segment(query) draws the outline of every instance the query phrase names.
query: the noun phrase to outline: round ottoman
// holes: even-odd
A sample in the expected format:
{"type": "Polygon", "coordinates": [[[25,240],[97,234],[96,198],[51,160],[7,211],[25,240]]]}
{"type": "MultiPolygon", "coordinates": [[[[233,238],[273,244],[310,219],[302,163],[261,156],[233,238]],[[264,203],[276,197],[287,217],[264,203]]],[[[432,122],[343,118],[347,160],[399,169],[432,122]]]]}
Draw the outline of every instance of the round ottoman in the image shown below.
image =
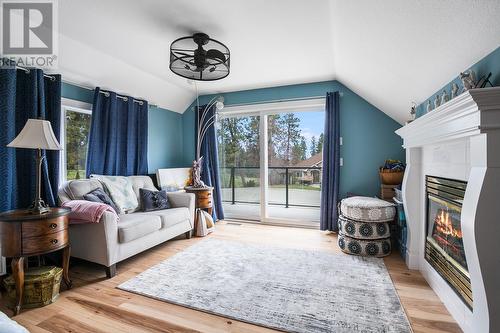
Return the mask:
{"type": "Polygon", "coordinates": [[[340,214],[338,222],[339,226],[338,244],[342,251],[349,254],[364,256],[370,256],[383,257],[391,254],[390,222],[394,220],[396,210],[393,204],[377,198],[356,196],[348,198],[342,200],[340,206],[340,214]]]}
{"type": "Polygon", "coordinates": [[[394,205],[388,202],[377,198],[356,196],[343,199],[340,206],[341,214],[349,219],[358,221],[377,222],[386,222],[391,221],[394,219],[396,211],[394,205]]]}
{"type": "Polygon", "coordinates": [[[354,238],[347,236],[342,233],[338,233],[338,244],[341,250],[346,253],[355,255],[366,256],[384,257],[391,253],[391,244],[390,237],[382,239],[378,239],[366,240],[354,238]]]}
{"type": "Polygon", "coordinates": [[[365,239],[369,240],[372,239],[390,238],[390,227],[389,222],[362,222],[354,220],[349,219],[342,215],[339,215],[339,231],[345,235],[352,238],[365,239]]]}

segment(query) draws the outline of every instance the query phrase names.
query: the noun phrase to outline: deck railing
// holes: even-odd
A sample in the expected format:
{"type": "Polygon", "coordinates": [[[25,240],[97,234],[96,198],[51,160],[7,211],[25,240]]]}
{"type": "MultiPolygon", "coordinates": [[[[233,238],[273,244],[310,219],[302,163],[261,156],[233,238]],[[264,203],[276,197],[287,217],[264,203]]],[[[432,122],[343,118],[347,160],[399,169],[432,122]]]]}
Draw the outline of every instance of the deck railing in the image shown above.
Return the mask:
{"type": "MultiPolygon", "coordinates": [[[[319,208],[321,204],[302,204],[290,202],[290,188],[297,185],[307,187],[312,191],[319,191],[321,182],[321,167],[281,167],[269,166],[269,183],[270,187],[277,186],[284,186],[285,190],[285,198],[284,202],[274,202],[268,204],[285,206],[287,208],[292,206],[299,207],[308,207],[319,208]],[[297,175],[301,172],[301,176],[297,175]]],[[[239,200],[236,199],[236,188],[243,188],[260,187],[260,172],[254,172],[260,170],[260,167],[220,167],[222,174],[222,189],[231,188],[231,196],[230,200],[223,198],[222,202],[230,202],[231,204],[242,203],[259,204],[259,201],[239,200]],[[236,177],[238,171],[242,181],[241,184],[236,185],[236,177]],[[242,170],[249,171],[242,175],[242,170]],[[246,182],[242,179],[249,178],[246,182]],[[252,172],[254,173],[252,178],[252,172]]]]}

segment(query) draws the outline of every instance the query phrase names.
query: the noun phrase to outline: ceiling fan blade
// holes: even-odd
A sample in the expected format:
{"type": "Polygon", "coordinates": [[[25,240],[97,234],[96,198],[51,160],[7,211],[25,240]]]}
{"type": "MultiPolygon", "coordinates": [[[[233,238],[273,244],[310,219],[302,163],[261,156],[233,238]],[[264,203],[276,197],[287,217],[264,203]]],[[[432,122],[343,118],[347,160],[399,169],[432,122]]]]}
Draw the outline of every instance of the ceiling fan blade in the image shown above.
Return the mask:
{"type": "Polygon", "coordinates": [[[174,52],[175,55],[180,55],[186,57],[192,57],[194,56],[186,53],[180,52],[174,52]]]}
{"type": "Polygon", "coordinates": [[[216,49],[211,49],[206,52],[206,54],[207,58],[216,59],[220,60],[221,62],[225,62],[226,60],[224,53],[216,49]]]}

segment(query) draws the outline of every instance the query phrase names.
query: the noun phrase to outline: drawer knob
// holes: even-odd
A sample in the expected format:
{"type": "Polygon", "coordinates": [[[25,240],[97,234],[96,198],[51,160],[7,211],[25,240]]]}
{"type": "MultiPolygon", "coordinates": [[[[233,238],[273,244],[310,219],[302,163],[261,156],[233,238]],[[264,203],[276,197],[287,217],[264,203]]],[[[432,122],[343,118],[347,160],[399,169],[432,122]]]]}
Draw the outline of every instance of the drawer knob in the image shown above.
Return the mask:
{"type": "Polygon", "coordinates": [[[57,239],[53,239],[49,241],[51,242],[50,243],[54,245],[58,243],[58,240],[57,239]]]}
{"type": "Polygon", "coordinates": [[[57,225],[56,223],[52,223],[52,225],[51,223],[49,227],[52,229],[54,229],[58,226],[57,225]]]}

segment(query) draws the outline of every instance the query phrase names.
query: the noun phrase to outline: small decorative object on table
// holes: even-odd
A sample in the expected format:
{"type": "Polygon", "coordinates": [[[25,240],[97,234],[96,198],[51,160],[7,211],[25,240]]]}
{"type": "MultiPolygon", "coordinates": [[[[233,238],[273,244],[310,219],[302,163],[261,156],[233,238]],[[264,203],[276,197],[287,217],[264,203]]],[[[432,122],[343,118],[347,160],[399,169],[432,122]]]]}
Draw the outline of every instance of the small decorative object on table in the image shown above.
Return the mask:
{"type": "Polygon", "coordinates": [[[461,72],[460,74],[460,78],[462,82],[463,86],[462,92],[464,92],[470,89],[472,89],[476,87],[476,75],[474,71],[472,70],[467,70],[469,71],[461,72]]]}
{"type": "Polygon", "coordinates": [[[200,115],[198,114],[199,110],[199,105],[197,109],[198,111],[196,115],[198,120],[197,124],[198,128],[197,135],[196,158],[193,162],[192,173],[192,186],[197,188],[201,188],[206,187],[204,183],[201,179],[202,168],[203,158],[201,155],[201,147],[206,134],[210,127],[213,126],[217,119],[218,111],[224,108],[224,103],[223,105],[224,98],[221,96],[216,96],[207,104],[200,115]],[[212,107],[216,106],[215,107],[213,114],[209,116],[209,113],[212,107]]]}
{"type": "Polygon", "coordinates": [[[426,106],[426,113],[428,113],[432,111],[432,107],[431,102],[429,99],[426,106]]]}
{"type": "Polygon", "coordinates": [[[440,97],[438,93],[435,97],[434,102],[434,109],[438,108],[440,105],[440,97]]]}
{"type": "Polygon", "coordinates": [[[493,87],[493,85],[489,79],[491,77],[492,73],[490,71],[490,73],[481,77],[476,84],[475,88],[485,88],[487,84],[490,84],[491,87],[493,87]]]}
{"type": "Polygon", "coordinates": [[[196,188],[203,188],[205,187],[205,183],[201,180],[201,175],[202,169],[203,157],[199,157],[199,159],[193,161],[192,172],[192,177],[191,175],[192,182],[192,186],[196,188]]]}
{"type": "Polygon", "coordinates": [[[68,215],[71,210],[64,208],[51,208],[49,212],[42,214],[34,214],[29,210],[16,210],[10,211],[0,214],[0,228],[2,255],[12,259],[11,265],[12,269],[12,275],[15,282],[16,290],[16,301],[14,307],[14,314],[16,315],[20,312],[24,298],[23,296],[25,283],[24,263],[26,257],[45,254],[60,250],[63,250],[63,279],[67,287],[71,288],[71,282],[69,278],[69,267],[70,249],[68,233],[68,215]]]}
{"type": "MultiPolygon", "coordinates": [[[[194,234],[197,236],[205,236],[208,232],[202,231],[209,228],[210,221],[209,219],[208,223],[205,215],[199,215],[203,212],[198,211],[206,209],[208,214],[211,218],[213,207],[212,197],[213,187],[202,187],[186,186],[185,189],[186,192],[195,194],[196,198],[195,203],[195,208],[196,210],[195,217],[194,234]],[[206,224],[200,229],[198,226],[200,222],[206,224]],[[200,216],[203,216],[201,220],[200,221],[200,216]]],[[[213,219],[212,222],[213,225],[213,219]]]]}
{"type": "Polygon", "coordinates": [[[415,102],[411,102],[411,106],[410,113],[411,119],[406,123],[409,123],[415,120],[416,115],[416,111],[417,105],[415,102]]]}
{"type": "Polygon", "coordinates": [[[457,84],[455,83],[452,84],[451,93],[451,99],[452,99],[458,96],[458,92],[459,88],[457,84]]]}
{"type": "Polygon", "coordinates": [[[442,105],[449,101],[450,99],[449,95],[447,94],[446,90],[443,90],[441,97],[440,104],[441,105],[442,105]]]}
{"type": "Polygon", "coordinates": [[[389,255],[391,251],[390,228],[390,222],[394,220],[395,210],[394,205],[386,201],[376,198],[356,196],[348,198],[342,200],[340,206],[338,245],[343,252],[356,255],[383,257],[389,255]]]}

